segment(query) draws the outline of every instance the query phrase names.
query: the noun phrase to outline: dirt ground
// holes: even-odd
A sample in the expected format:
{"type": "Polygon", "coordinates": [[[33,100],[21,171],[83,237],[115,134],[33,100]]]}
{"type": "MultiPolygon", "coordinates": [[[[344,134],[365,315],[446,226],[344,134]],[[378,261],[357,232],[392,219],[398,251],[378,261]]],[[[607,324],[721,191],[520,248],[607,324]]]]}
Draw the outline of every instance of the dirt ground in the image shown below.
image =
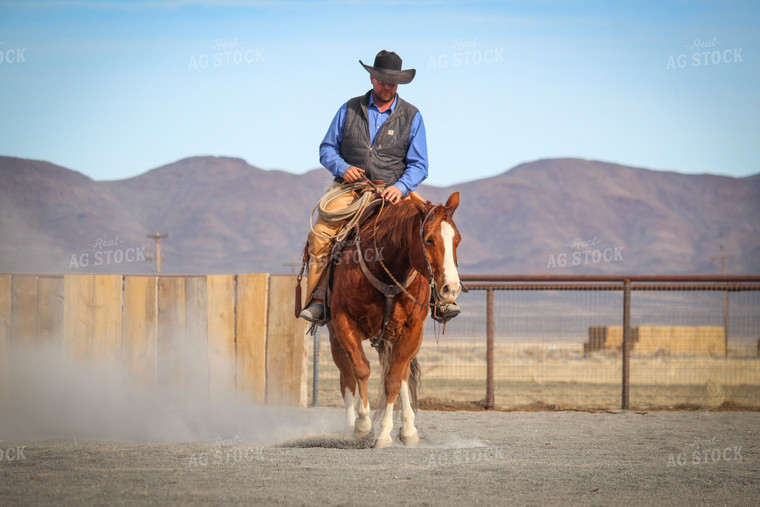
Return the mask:
{"type": "Polygon", "coordinates": [[[667,411],[643,412],[455,412],[420,410],[416,420],[423,440],[418,447],[407,448],[397,442],[390,449],[374,450],[333,433],[342,423],[342,410],[333,408],[273,409],[259,415],[267,424],[247,433],[250,424],[243,419],[220,435],[192,441],[137,441],[106,439],[81,441],[77,436],[0,441],[0,504],[5,505],[164,505],[339,504],[364,505],[417,504],[447,505],[472,504],[525,505],[692,504],[757,505],[760,494],[760,412],[667,411]],[[286,423],[278,424],[279,412],[286,423]]]}

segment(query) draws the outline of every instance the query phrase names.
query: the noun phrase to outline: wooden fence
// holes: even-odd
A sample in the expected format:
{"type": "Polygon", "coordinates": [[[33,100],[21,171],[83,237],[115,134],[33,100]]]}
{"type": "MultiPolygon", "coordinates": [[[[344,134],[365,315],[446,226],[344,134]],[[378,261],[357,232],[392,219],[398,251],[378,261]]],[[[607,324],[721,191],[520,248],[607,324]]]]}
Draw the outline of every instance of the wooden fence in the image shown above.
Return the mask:
{"type": "Polygon", "coordinates": [[[236,393],[258,403],[306,406],[306,371],[305,322],[292,317],[294,277],[263,274],[163,276],[113,275],[32,275],[0,274],[0,383],[13,387],[5,373],[17,353],[27,344],[60,343],[62,351],[84,362],[114,364],[124,375],[150,387],[207,392],[210,398],[236,393]]]}

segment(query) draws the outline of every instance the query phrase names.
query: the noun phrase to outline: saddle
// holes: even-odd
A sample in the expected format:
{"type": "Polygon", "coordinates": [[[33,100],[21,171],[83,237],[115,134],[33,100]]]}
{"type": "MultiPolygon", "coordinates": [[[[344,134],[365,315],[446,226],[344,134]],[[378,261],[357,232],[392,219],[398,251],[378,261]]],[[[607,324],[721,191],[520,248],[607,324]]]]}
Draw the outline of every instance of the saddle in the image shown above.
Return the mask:
{"type": "MultiPolygon", "coordinates": [[[[316,331],[317,327],[327,324],[331,319],[331,300],[334,268],[338,261],[342,256],[343,252],[346,247],[359,241],[359,227],[382,205],[382,198],[378,196],[367,204],[356,221],[356,225],[350,230],[346,234],[341,240],[337,241],[333,245],[329,262],[321,276],[320,280],[312,296],[323,300],[324,308],[324,317],[322,321],[310,324],[309,332],[313,335],[316,331]]],[[[296,318],[300,315],[301,307],[300,282],[296,290],[296,318]]],[[[366,277],[368,271],[363,256],[359,254],[360,264],[366,277]]],[[[304,258],[308,259],[308,243],[304,251],[304,258]]]]}
{"type": "MultiPolygon", "coordinates": [[[[317,328],[326,324],[331,321],[331,302],[334,267],[343,254],[344,249],[349,245],[356,244],[360,251],[360,226],[374,214],[383,202],[383,198],[377,195],[365,207],[355,221],[353,227],[339,240],[334,243],[329,262],[321,276],[312,297],[323,300],[324,308],[323,320],[311,324],[308,332],[313,336],[316,332],[317,328]]],[[[384,335],[392,313],[395,297],[406,289],[416,278],[419,273],[414,269],[403,283],[388,284],[380,280],[368,269],[364,256],[358,255],[360,267],[365,277],[385,298],[385,306],[383,320],[380,332],[377,336],[370,339],[372,346],[377,348],[384,335]]],[[[295,315],[297,319],[301,312],[302,299],[300,283],[308,254],[308,242],[304,249],[304,262],[298,277],[298,283],[296,287],[295,308],[295,315]]],[[[445,324],[450,318],[439,314],[439,309],[431,293],[431,317],[440,323],[445,324]]]]}

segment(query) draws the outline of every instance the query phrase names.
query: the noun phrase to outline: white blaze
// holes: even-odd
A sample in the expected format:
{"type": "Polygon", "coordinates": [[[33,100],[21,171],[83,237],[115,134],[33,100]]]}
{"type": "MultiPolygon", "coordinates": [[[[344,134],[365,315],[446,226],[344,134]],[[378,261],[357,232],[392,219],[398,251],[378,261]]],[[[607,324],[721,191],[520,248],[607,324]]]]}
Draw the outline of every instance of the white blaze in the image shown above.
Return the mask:
{"type": "Polygon", "coordinates": [[[444,249],[444,262],[443,266],[444,274],[444,284],[448,285],[452,291],[452,297],[456,297],[460,289],[460,283],[457,268],[454,259],[454,248],[453,241],[455,234],[455,230],[449,223],[445,221],[441,223],[441,235],[443,239],[444,249]]]}

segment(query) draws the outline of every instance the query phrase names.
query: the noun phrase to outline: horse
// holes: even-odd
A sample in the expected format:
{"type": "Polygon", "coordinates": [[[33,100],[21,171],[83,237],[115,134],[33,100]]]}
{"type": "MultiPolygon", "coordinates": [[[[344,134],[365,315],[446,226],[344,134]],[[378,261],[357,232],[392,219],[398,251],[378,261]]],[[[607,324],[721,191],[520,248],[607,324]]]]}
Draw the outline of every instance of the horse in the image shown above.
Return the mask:
{"type": "Polygon", "coordinates": [[[365,438],[373,431],[367,385],[371,367],[362,347],[362,341],[375,337],[372,344],[377,348],[383,376],[375,422],[380,421],[380,430],[375,442],[376,449],[392,445],[393,407],[400,394],[401,400],[402,422],[399,437],[406,446],[419,443],[419,436],[414,424],[420,376],[420,370],[416,357],[422,343],[424,324],[431,304],[445,305],[454,302],[462,287],[457,270],[457,247],[462,239],[452,217],[459,204],[459,192],[453,192],[444,205],[432,203],[413,196],[391,205],[385,205],[358,228],[357,239],[345,247],[334,268],[330,303],[331,319],[328,325],[332,357],[340,372],[340,387],[344,402],[347,426],[354,429],[355,438],[365,438]],[[390,300],[377,287],[377,282],[396,289],[397,295],[390,300]],[[431,289],[436,303],[431,303],[431,289]]]}

